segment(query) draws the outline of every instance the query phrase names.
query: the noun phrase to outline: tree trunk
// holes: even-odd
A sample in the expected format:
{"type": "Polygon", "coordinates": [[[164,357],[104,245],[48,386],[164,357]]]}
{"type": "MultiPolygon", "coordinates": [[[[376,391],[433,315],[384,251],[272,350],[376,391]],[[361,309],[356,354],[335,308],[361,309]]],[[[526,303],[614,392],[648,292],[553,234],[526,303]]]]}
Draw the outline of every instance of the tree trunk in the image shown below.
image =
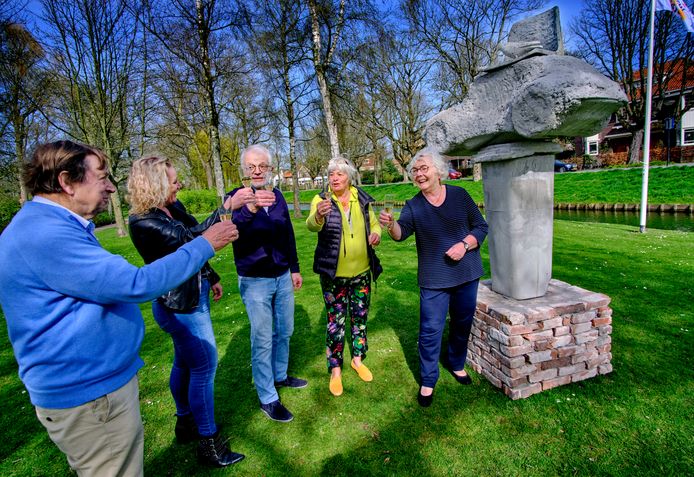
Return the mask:
{"type": "Polygon", "coordinates": [[[321,69],[317,67],[316,74],[322,99],[324,115],[330,146],[331,158],[335,158],[340,155],[340,151],[337,127],[333,115],[330,95],[325,77],[321,69]]]}
{"type": "MultiPolygon", "coordinates": [[[[110,200],[113,207],[113,213],[116,223],[118,237],[123,237],[127,235],[127,233],[121,205],[122,204],[119,192],[118,183],[114,181],[116,191],[110,195],[110,200]]],[[[111,161],[114,153],[111,143],[106,134],[103,132],[104,151],[109,161],[111,161]]],[[[110,170],[110,163],[109,168],[110,170]]]]}
{"type": "Polygon", "coordinates": [[[26,188],[22,176],[22,172],[24,164],[24,146],[26,142],[26,133],[21,115],[17,113],[13,114],[14,130],[15,154],[19,180],[20,194],[19,199],[20,205],[25,203],[28,197],[26,188]]]}
{"type": "Polygon", "coordinates": [[[219,132],[219,114],[216,108],[214,78],[212,72],[209,54],[209,41],[210,31],[206,23],[201,0],[196,0],[197,25],[199,46],[201,50],[203,71],[205,86],[205,97],[208,111],[207,112],[209,129],[212,166],[214,172],[215,186],[218,196],[222,196],[225,192],[222,168],[221,165],[221,150],[219,132]]]}
{"type": "Polygon", "coordinates": [[[122,211],[122,204],[117,185],[116,186],[116,192],[110,195],[110,199],[113,209],[113,214],[116,220],[117,234],[119,237],[123,237],[127,235],[124,219],[122,211]]]}
{"type": "MultiPolygon", "coordinates": [[[[312,24],[313,56],[314,66],[321,96],[322,98],[324,117],[329,138],[331,158],[339,157],[340,151],[338,133],[336,123],[333,114],[329,89],[325,75],[324,66],[330,63],[332,55],[332,51],[328,52],[324,62],[322,58],[320,26],[319,23],[317,9],[315,1],[308,1],[312,24]]],[[[335,31],[331,43],[332,43],[333,52],[339,35],[340,26],[335,31]]],[[[340,5],[340,16],[344,15],[344,0],[340,5]]]]}
{"type": "Polygon", "coordinates": [[[644,130],[641,128],[633,133],[632,138],[629,155],[628,164],[636,164],[641,162],[641,154],[643,142],[644,130]]]}
{"type": "Polygon", "coordinates": [[[378,144],[376,140],[372,136],[371,140],[373,149],[374,161],[374,185],[379,185],[379,172],[380,158],[378,148],[378,144]]]}
{"type": "Polygon", "coordinates": [[[210,159],[206,157],[200,156],[201,164],[205,173],[206,179],[206,185],[208,189],[212,189],[216,188],[214,175],[212,167],[210,163],[210,159]]]}
{"type": "Polygon", "coordinates": [[[475,162],[473,164],[473,180],[474,182],[478,182],[482,180],[482,167],[481,163],[475,162]]]}
{"type": "Polygon", "coordinates": [[[299,177],[295,154],[296,139],[295,126],[295,115],[294,113],[289,71],[285,58],[285,68],[283,72],[283,78],[285,89],[285,100],[286,102],[285,111],[287,118],[287,125],[289,140],[289,154],[290,168],[294,180],[292,181],[293,199],[294,210],[293,214],[296,219],[302,217],[299,199],[299,184],[298,179],[299,177]]]}

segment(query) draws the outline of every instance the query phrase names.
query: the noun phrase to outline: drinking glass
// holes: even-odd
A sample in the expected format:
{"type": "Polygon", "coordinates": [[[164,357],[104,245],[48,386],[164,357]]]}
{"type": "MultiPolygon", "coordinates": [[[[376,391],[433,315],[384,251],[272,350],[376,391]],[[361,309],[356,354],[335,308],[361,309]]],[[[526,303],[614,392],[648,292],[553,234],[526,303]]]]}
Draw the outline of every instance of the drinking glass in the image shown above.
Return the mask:
{"type": "Polygon", "coordinates": [[[232,209],[227,209],[224,204],[226,197],[225,195],[223,195],[219,197],[219,199],[218,204],[219,202],[220,211],[219,218],[220,216],[220,221],[231,221],[232,219],[232,209]]]}
{"type": "Polygon", "coordinates": [[[383,203],[384,211],[388,214],[392,215],[393,213],[395,199],[395,195],[393,194],[385,194],[384,197],[383,203]]]}

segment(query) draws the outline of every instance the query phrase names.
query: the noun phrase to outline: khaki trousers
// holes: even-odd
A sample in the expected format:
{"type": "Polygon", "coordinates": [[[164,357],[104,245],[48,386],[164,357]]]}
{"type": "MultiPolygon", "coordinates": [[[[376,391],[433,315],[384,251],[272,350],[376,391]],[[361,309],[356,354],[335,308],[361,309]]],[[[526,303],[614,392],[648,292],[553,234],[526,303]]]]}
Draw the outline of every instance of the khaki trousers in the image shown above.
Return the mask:
{"type": "Polygon", "coordinates": [[[36,406],[36,414],[42,425],[46,428],[51,439],[66,456],[70,466],[80,476],[143,476],[143,431],[139,403],[139,392],[137,376],[134,376],[126,385],[95,400],[76,407],[65,409],[49,409],[36,406]]]}

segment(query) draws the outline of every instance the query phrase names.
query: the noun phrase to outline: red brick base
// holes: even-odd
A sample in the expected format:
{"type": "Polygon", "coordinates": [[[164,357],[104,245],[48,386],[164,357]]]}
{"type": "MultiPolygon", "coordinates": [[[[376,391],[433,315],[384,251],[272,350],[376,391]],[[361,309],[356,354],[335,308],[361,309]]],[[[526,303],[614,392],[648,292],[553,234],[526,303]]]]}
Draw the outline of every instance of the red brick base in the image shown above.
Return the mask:
{"type": "Polygon", "coordinates": [[[483,375],[495,386],[501,388],[512,400],[524,398],[547,389],[611,372],[611,310],[608,296],[590,291],[556,280],[551,280],[547,292],[543,297],[520,301],[505,297],[492,291],[490,281],[480,283],[477,308],[469,345],[468,360],[474,370],[483,375]]]}

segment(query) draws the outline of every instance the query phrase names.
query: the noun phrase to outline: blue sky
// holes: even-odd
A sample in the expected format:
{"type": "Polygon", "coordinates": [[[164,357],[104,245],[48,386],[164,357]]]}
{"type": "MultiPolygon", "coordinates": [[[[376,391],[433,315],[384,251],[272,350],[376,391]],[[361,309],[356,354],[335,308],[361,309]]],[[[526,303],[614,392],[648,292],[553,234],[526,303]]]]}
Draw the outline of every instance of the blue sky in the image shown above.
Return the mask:
{"type": "Polygon", "coordinates": [[[560,10],[560,16],[563,30],[565,36],[569,33],[569,25],[573,18],[577,17],[584,6],[583,0],[553,0],[548,2],[546,7],[541,11],[544,11],[554,6],[558,6],[560,10]]]}

